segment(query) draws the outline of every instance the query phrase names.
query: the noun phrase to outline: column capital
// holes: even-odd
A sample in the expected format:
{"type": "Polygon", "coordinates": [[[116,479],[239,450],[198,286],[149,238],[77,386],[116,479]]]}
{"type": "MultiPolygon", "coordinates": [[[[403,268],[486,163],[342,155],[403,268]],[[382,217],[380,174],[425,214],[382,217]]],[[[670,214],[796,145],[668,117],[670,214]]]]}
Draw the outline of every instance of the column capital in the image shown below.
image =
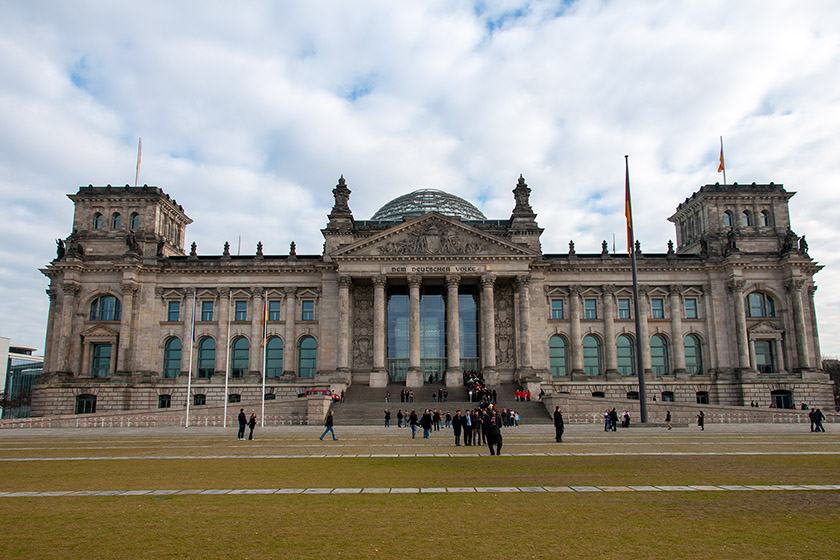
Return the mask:
{"type": "Polygon", "coordinates": [[[685,288],[681,285],[677,284],[673,284],[668,287],[669,291],[669,295],[673,296],[677,296],[681,295],[684,289],[685,288]]]}
{"type": "Polygon", "coordinates": [[[296,296],[297,288],[293,286],[290,287],[285,287],[284,286],[283,291],[288,298],[292,298],[296,296]]]}
{"type": "Polygon", "coordinates": [[[219,297],[222,298],[229,299],[231,294],[231,289],[228,287],[222,287],[218,288],[219,297]]]}
{"type": "Polygon", "coordinates": [[[415,287],[413,286],[420,287],[422,284],[422,277],[420,276],[408,276],[407,279],[409,287],[415,287]]]}
{"type": "Polygon", "coordinates": [[[569,293],[572,296],[579,296],[581,293],[582,289],[581,285],[577,284],[573,284],[568,287],[569,293]]]}
{"type": "Polygon", "coordinates": [[[62,290],[66,296],[73,296],[77,295],[81,288],[80,284],[73,282],[65,282],[62,286],[62,290]]]}
{"type": "Polygon", "coordinates": [[[608,296],[614,294],[616,290],[616,286],[613,284],[604,284],[601,289],[603,294],[608,296]]]}
{"type": "Polygon", "coordinates": [[[139,289],[138,283],[125,281],[120,283],[120,288],[123,294],[127,296],[133,296],[139,289]]]}
{"type": "Polygon", "coordinates": [[[349,288],[352,284],[352,277],[346,274],[338,275],[337,281],[339,286],[349,288]]]}
{"type": "Polygon", "coordinates": [[[262,296],[265,290],[261,287],[252,287],[250,290],[251,293],[251,297],[256,298],[262,296]]]}
{"type": "Polygon", "coordinates": [[[515,281],[519,289],[527,288],[529,286],[531,279],[529,275],[525,274],[515,275],[515,281]]]}
{"type": "Polygon", "coordinates": [[[446,278],[446,283],[447,287],[453,286],[453,285],[457,288],[460,283],[461,276],[457,275],[447,275],[446,278]]]}
{"type": "Polygon", "coordinates": [[[792,292],[797,292],[801,290],[805,283],[803,279],[790,279],[784,282],[785,287],[787,291],[792,292]]]}
{"type": "Polygon", "coordinates": [[[483,274],[480,279],[482,287],[493,287],[496,280],[496,275],[492,274],[483,274]]]}
{"type": "Polygon", "coordinates": [[[743,290],[745,286],[745,281],[743,280],[732,278],[727,283],[727,288],[729,291],[739,295],[743,290]]]}
{"type": "Polygon", "coordinates": [[[385,287],[387,284],[387,277],[386,277],[382,275],[377,275],[372,278],[372,282],[375,287],[385,287]]]}

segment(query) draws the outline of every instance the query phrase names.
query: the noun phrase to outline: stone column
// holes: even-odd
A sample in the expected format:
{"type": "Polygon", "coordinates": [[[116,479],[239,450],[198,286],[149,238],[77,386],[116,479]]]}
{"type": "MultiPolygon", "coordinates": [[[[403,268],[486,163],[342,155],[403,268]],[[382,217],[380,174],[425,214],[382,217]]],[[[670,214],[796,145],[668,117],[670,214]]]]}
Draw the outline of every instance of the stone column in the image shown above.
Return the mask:
{"type": "Polygon", "coordinates": [[[519,308],[519,339],[520,345],[519,352],[520,356],[519,363],[520,367],[519,372],[519,379],[530,376],[533,372],[532,363],[530,326],[530,302],[529,291],[530,277],[527,275],[518,275],[516,279],[519,308]]]}
{"type": "Polygon", "coordinates": [[[257,287],[252,287],[251,292],[251,310],[248,317],[251,324],[251,328],[248,375],[255,377],[261,380],[262,373],[263,349],[262,342],[263,338],[262,327],[263,299],[264,289],[257,287]]]}
{"type": "MultiPolygon", "coordinates": [[[[131,361],[131,351],[134,320],[133,307],[135,296],[138,290],[138,285],[132,281],[123,281],[120,286],[123,297],[122,300],[122,312],[120,328],[119,345],[116,363],[120,372],[128,374],[133,368],[131,361]]],[[[182,344],[182,355],[184,348],[188,344],[182,344]]]]}
{"type": "MultiPolygon", "coordinates": [[[[219,372],[226,375],[225,368],[229,350],[229,334],[228,327],[231,309],[231,292],[230,288],[219,288],[218,330],[219,336],[216,337],[215,344],[215,354],[214,373],[219,372]]],[[[197,345],[199,339],[197,335],[196,342],[195,357],[194,359],[197,365],[198,348],[197,345]]]]}
{"type": "MultiPolygon", "coordinates": [[[[80,285],[74,282],[67,282],[62,285],[63,294],[61,334],[59,340],[59,355],[58,364],[62,372],[72,372],[71,355],[72,345],[72,322],[75,309],[75,299],[80,290],[80,285]]],[[[78,374],[79,372],[72,373],[78,374]]]]}
{"type": "Polygon", "coordinates": [[[447,355],[446,385],[449,387],[456,387],[462,384],[463,379],[460,361],[459,305],[458,292],[460,277],[455,275],[446,277],[447,294],[446,305],[446,333],[447,355]]]}
{"type": "Polygon", "coordinates": [[[580,317],[580,297],[581,287],[578,285],[573,285],[569,287],[570,337],[570,348],[572,371],[572,376],[576,375],[581,376],[584,374],[583,363],[583,355],[580,317]]]}
{"type": "Polygon", "coordinates": [[[676,285],[672,285],[669,289],[669,303],[671,319],[671,335],[674,360],[674,374],[678,376],[686,374],[685,349],[682,321],[682,309],[681,300],[682,286],[676,285]]]}
{"type": "Polygon", "coordinates": [[[742,371],[751,369],[749,342],[747,334],[745,313],[743,291],[745,284],[744,280],[730,280],[727,286],[729,290],[733,303],[735,318],[735,330],[738,358],[738,369],[742,371]]]}
{"type": "Polygon", "coordinates": [[[406,378],[406,386],[414,388],[423,386],[423,373],[421,368],[420,320],[420,290],[422,279],[418,276],[408,276],[409,294],[409,365],[406,378]]]}
{"type": "Polygon", "coordinates": [[[349,374],[350,366],[349,352],[350,344],[350,288],[352,284],[351,276],[343,275],[338,276],[338,323],[337,368],[340,373],[349,374]]]}
{"type": "Polygon", "coordinates": [[[616,333],[615,332],[615,299],[614,295],[615,289],[615,285],[604,285],[602,288],[602,295],[604,314],[604,321],[605,325],[604,329],[605,337],[604,343],[605,347],[605,362],[606,368],[605,372],[607,376],[618,377],[617,360],[616,333]]]}
{"type": "Polygon", "coordinates": [[[57,346],[55,343],[56,337],[56,333],[60,332],[60,326],[55,323],[56,311],[56,291],[51,282],[51,286],[45,291],[49,299],[48,315],[47,326],[48,337],[45,346],[43,372],[51,372],[55,370],[58,363],[56,359],[57,346]]]}
{"type": "Polygon", "coordinates": [[[370,379],[369,383],[371,387],[386,387],[389,379],[385,365],[386,347],[386,292],[387,278],[384,276],[377,276],[373,278],[374,294],[373,359],[373,370],[370,375],[370,379]]]}
{"type": "Polygon", "coordinates": [[[485,274],[481,277],[482,292],[480,305],[481,321],[482,330],[481,337],[483,342],[482,347],[482,356],[483,372],[487,380],[488,372],[495,374],[496,358],[494,304],[494,291],[495,275],[485,274]]]}
{"type": "Polygon", "coordinates": [[[286,376],[296,377],[295,357],[297,352],[295,336],[296,291],[296,287],[286,287],[284,291],[286,299],[285,314],[285,334],[283,359],[284,363],[283,368],[283,375],[286,376]]]}
{"type": "Polygon", "coordinates": [[[189,289],[181,301],[183,312],[182,319],[182,336],[181,369],[179,377],[182,376],[186,379],[189,371],[189,344],[191,344],[192,328],[192,311],[193,305],[198,306],[196,310],[196,328],[200,319],[200,301],[196,299],[194,304],[194,299],[195,289],[189,289]]]}
{"type": "Polygon", "coordinates": [[[807,340],[807,334],[802,297],[802,288],[805,282],[800,279],[786,281],[786,287],[790,294],[792,304],[797,358],[796,371],[810,370],[811,366],[810,355],[807,340]]]}
{"type": "Polygon", "coordinates": [[[648,320],[648,315],[649,303],[647,295],[649,291],[649,287],[645,286],[639,286],[639,296],[640,300],[639,311],[640,314],[639,321],[641,333],[637,333],[641,339],[642,345],[642,362],[645,373],[652,373],[652,367],[650,351],[650,338],[648,320]]]}

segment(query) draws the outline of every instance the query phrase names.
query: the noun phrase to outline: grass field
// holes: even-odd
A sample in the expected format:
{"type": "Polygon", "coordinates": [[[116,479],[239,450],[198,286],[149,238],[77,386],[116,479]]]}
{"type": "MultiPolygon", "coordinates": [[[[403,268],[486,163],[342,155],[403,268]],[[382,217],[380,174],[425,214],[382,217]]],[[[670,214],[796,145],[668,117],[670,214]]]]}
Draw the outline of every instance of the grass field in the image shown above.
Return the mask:
{"type": "MultiPolygon", "coordinates": [[[[751,490],[747,491],[486,492],[451,493],[81,496],[0,497],[0,517],[3,521],[2,558],[480,558],[840,558],[840,490],[751,490]]],[[[790,427],[761,430],[732,428],[722,433],[639,429],[608,435],[589,427],[568,435],[566,444],[555,444],[545,437],[551,427],[505,430],[505,455],[490,458],[485,447],[454,447],[442,434],[426,441],[408,439],[404,431],[339,429],[339,442],[318,442],[316,429],[258,431],[259,440],[239,443],[219,431],[174,432],[152,430],[113,434],[98,430],[27,432],[24,436],[0,432],[0,492],[342,488],[587,487],[840,484],[840,438],[832,433],[815,435],[790,427]]]]}

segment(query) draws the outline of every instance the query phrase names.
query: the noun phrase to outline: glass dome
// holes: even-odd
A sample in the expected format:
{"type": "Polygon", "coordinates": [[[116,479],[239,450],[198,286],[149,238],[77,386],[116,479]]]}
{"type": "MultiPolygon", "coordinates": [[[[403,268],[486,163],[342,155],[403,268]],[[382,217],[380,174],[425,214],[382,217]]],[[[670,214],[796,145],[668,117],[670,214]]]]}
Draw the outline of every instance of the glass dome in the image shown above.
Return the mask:
{"type": "Polygon", "coordinates": [[[393,221],[399,220],[406,216],[417,216],[434,211],[449,216],[458,217],[468,220],[484,220],[488,219],[473,205],[460,197],[435,189],[421,189],[396,198],[382,206],[370,219],[374,220],[393,221]]]}

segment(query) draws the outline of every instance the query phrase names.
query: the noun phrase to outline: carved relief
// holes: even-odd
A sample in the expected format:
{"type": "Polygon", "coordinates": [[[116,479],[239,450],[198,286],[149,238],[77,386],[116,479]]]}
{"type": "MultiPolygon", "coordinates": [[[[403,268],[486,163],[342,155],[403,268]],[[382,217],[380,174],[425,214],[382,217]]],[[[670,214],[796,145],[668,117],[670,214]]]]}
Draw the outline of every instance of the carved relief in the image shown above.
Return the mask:
{"type": "Polygon", "coordinates": [[[384,243],[379,249],[380,254],[395,255],[430,255],[485,254],[489,252],[487,245],[474,238],[466,238],[458,232],[449,224],[431,221],[407,232],[405,237],[384,243]]]}
{"type": "Polygon", "coordinates": [[[352,369],[370,370],[373,366],[372,356],[374,331],[373,326],[374,318],[373,313],[374,291],[373,286],[357,286],[352,289],[353,307],[354,311],[353,315],[352,336],[353,341],[352,356],[352,369]]]}
{"type": "Polygon", "coordinates": [[[513,291],[512,285],[497,286],[494,296],[495,304],[496,357],[496,363],[498,367],[513,367],[515,354],[514,312],[513,291]]]}

